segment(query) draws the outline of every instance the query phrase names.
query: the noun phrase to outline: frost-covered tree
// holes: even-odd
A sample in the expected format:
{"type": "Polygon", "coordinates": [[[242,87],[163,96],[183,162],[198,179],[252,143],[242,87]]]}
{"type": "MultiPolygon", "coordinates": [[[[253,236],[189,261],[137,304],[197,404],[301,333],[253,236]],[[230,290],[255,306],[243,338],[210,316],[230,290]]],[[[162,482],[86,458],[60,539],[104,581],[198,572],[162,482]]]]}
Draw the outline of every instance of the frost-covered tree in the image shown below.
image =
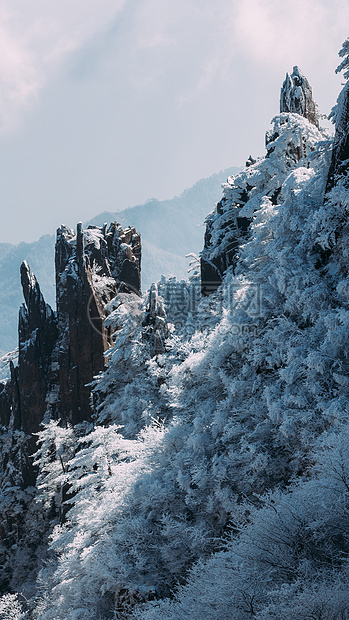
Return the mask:
{"type": "Polygon", "coordinates": [[[17,595],[10,594],[6,594],[0,598],[0,620],[24,620],[29,617],[23,610],[17,595]]]}

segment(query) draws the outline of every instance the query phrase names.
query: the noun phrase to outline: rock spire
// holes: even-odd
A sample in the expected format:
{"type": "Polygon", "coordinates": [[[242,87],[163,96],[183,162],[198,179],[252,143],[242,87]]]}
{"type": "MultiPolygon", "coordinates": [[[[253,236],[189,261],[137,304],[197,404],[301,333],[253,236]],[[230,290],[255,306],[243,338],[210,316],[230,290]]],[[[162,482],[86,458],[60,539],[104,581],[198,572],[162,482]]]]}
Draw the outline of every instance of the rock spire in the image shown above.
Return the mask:
{"type": "Polygon", "coordinates": [[[302,73],[298,67],[294,65],[292,74],[287,73],[285,80],[281,89],[280,102],[280,113],[296,113],[306,118],[317,127],[319,126],[318,117],[316,110],[316,105],[313,99],[311,87],[307,79],[302,73]]]}
{"type": "MultiPolygon", "coordinates": [[[[109,346],[111,335],[104,326],[105,306],[118,292],[141,294],[140,266],[141,256],[140,237],[134,228],[123,229],[117,222],[101,227],[89,226],[86,231],[79,222],[76,232],[65,226],[58,228],[55,253],[57,311],[55,312],[46,304],[37,281],[26,262],[22,263],[20,272],[24,301],[19,313],[19,348],[18,367],[11,367],[11,378],[7,384],[0,384],[0,423],[31,436],[38,432],[46,415],[74,424],[91,419],[90,384],[94,376],[104,369],[104,354],[109,346]]],[[[35,437],[30,442],[31,448],[35,448],[35,437]]]]}

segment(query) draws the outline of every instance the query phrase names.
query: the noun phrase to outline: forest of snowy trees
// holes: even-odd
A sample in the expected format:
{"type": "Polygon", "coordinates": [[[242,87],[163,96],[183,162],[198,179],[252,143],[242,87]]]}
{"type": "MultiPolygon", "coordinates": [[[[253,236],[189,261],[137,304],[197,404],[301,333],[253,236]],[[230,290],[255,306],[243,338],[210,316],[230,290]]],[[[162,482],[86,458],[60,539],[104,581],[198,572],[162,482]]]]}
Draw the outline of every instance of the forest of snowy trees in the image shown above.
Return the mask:
{"type": "MultiPolygon", "coordinates": [[[[310,86],[297,67],[284,83],[280,114],[274,118],[266,137],[266,156],[253,161],[223,186],[223,198],[208,218],[203,261],[220,280],[212,294],[200,296],[200,275],[195,271],[189,281],[180,283],[164,279],[142,298],[132,292],[122,293],[109,302],[106,325],[114,335],[105,370],[94,378],[92,393],[94,419],[73,426],[48,418],[39,433],[35,462],[38,469],[37,486],[21,490],[14,473],[3,467],[0,511],[7,514],[26,505],[26,534],[7,552],[12,571],[10,587],[0,600],[0,618],[53,620],[112,619],[161,620],[349,620],[349,296],[349,81],[345,84],[331,115],[336,128],[334,138],[321,127],[320,116],[312,102],[310,86]]],[[[343,45],[339,70],[349,79],[349,38],[343,45]]],[[[2,447],[14,440],[7,428],[0,437],[2,447]]]]}

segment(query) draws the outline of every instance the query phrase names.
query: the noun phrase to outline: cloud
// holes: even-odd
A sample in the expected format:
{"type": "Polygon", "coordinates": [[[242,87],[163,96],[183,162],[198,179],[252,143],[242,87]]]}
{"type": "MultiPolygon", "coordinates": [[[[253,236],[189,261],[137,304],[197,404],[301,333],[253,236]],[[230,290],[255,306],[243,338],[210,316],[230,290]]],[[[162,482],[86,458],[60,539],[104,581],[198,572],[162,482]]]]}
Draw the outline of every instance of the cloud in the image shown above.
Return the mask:
{"type": "Polygon", "coordinates": [[[1,6],[0,13],[0,119],[2,128],[11,124],[11,120],[18,109],[32,101],[38,90],[40,82],[38,69],[35,65],[33,53],[27,48],[24,39],[10,29],[9,24],[12,16],[1,6]]]}
{"type": "Polygon", "coordinates": [[[336,63],[336,56],[344,39],[348,36],[349,4],[346,0],[334,0],[330,3],[326,0],[291,0],[283,2],[276,0],[219,0],[215,3],[198,3],[201,9],[196,15],[200,37],[193,36],[201,51],[201,62],[196,73],[186,91],[180,97],[181,103],[185,104],[198,97],[211,88],[226,84],[234,79],[238,90],[236,94],[239,98],[254,85],[263,95],[273,79],[279,79],[296,64],[305,72],[318,91],[324,91],[320,82],[329,75],[328,99],[323,92],[323,108],[329,113],[334,88],[340,88],[340,81],[334,74],[336,63]],[[204,43],[206,37],[206,48],[204,43]]]}
{"type": "Polygon", "coordinates": [[[320,57],[325,43],[327,48],[327,55],[330,46],[343,36],[349,20],[349,5],[346,0],[334,0],[330,3],[324,0],[295,0],[281,3],[277,0],[248,0],[236,4],[235,14],[231,22],[233,38],[236,44],[245,56],[249,57],[256,63],[262,66],[271,65],[283,67],[290,57],[320,57]]]}
{"type": "Polygon", "coordinates": [[[10,231],[19,239],[50,230],[64,220],[69,224],[94,215],[98,210],[122,208],[143,201],[149,196],[164,198],[178,193],[201,177],[233,164],[240,165],[250,153],[255,156],[264,153],[264,133],[272,116],[277,114],[280,88],[286,72],[298,63],[310,82],[321,111],[329,112],[339,90],[341,77],[334,74],[338,50],[348,34],[349,0],[284,0],[126,0],[2,0],[0,12],[0,119],[3,129],[1,144],[1,200],[10,224],[3,228],[6,241],[10,231]]]}
{"type": "Polygon", "coordinates": [[[41,91],[48,82],[54,78],[67,57],[80,48],[98,32],[106,28],[115,16],[123,7],[127,0],[99,0],[98,4],[92,0],[76,0],[72,3],[65,0],[52,0],[48,3],[43,0],[33,0],[29,3],[25,0],[7,0],[0,6],[0,128],[2,132],[14,129],[21,114],[36,102],[41,91]]]}
{"type": "Polygon", "coordinates": [[[349,3],[345,0],[296,0],[282,2],[275,0],[205,0],[131,0],[60,0],[3,0],[0,11],[0,130],[13,129],[23,112],[36,103],[43,88],[66,66],[74,79],[85,80],[100,69],[106,59],[111,72],[120,83],[130,85],[138,95],[160,88],[167,88],[169,94],[181,107],[221,82],[227,83],[241,66],[246,71],[246,63],[265,71],[284,72],[298,62],[305,71],[303,58],[307,58],[309,67],[320,60],[330,71],[334,61],[328,48],[339,49],[349,20],[349,3]],[[327,57],[322,53],[324,40],[327,47],[327,57]]]}

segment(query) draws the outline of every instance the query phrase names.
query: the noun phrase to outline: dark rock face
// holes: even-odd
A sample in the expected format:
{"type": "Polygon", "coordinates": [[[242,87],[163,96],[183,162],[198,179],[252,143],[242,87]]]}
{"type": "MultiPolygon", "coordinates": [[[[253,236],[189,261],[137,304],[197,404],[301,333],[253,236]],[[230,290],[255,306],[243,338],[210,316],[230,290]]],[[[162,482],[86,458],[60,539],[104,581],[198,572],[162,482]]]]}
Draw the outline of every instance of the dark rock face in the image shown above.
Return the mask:
{"type": "Polygon", "coordinates": [[[11,415],[12,397],[11,390],[11,386],[10,382],[5,384],[0,382],[0,426],[7,427],[9,426],[11,415]]]}
{"type": "Polygon", "coordinates": [[[341,102],[339,99],[337,106],[340,108],[336,115],[336,126],[331,161],[326,188],[326,192],[330,191],[337,183],[339,178],[347,177],[349,166],[349,82],[341,94],[341,102]]]}
{"type": "Polygon", "coordinates": [[[108,347],[110,335],[102,324],[105,317],[104,306],[119,292],[135,292],[141,296],[140,281],[140,268],[141,252],[140,237],[133,228],[123,229],[114,222],[110,227],[90,227],[84,232],[80,223],[77,227],[77,233],[66,227],[60,227],[57,232],[56,255],[55,259],[58,338],[57,346],[58,388],[58,402],[51,404],[52,410],[59,410],[62,418],[74,424],[91,419],[90,389],[88,385],[96,374],[104,369],[104,353],[108,347]]]}
{"type": "Polygon", "coordinates": [[[20,309],[19,316],[19,356],[17,381],[13,378],[12,383],[17,384],[18,400],[17,406],[13,403],[13,408],[15,419],[15,428],[21,429],[28,434],[32,434],[38,431],[46,409],[47,375],[51,364],[52,354],[57,338],[57,328],[56,319],[50,306],[45,303],[35,276],[31,274],[28,264],[24,262],[21,266],[21,280],[25,302],[20,309]]]}
{"type": "Polygon", "coordinates": [[[57,231],[56,258],[56,285],[57,317],[59,336],[57,346],[57,357],[59,388],[59,403],[55,407],[65,413],[63,418],[74,424],[91,419],[90,399],[90,389],[87,385],[104,367],[104,353],[108,347],[108,335],[103,326],[104,306],[117,292],[117,281],[111,276],[105,230],[97,228],[83,232],[81,224],[78,224],[76,236],[73,230],[62,227],[57,231]]]}
{"type": "MultiPolygon", "coordinates": [[[[70,230],[62,227],[57,231],[56,260],[56,285],[57,317],[59,336],[57,347],[57,358],[59,387],[58,391],[59,401],[57,408],[64,412],[64,419],[74,424],[90,419],[91,413],[89,402],[90,389],[85,385],[91,381],[94,375],[104,368],[104,361],[103,354],[107,347],[106,335],[102,325],[103,311],[103,304],[93,287],[91,270],[88,259],[84,251],[84,236],[81,225],[77,226],[77,234],[70,230]]],[[[102,246],[100,263],[106,260],[103,254],[104,246],[102,246]]],[[[111,290],[111,295],[116,293],[115,285],[111,290]]]]}
{"type": "MultiPolygon", "coordinates": [[[[104,327],[105,305],[119,290],[141,294],[140,285],[141,244],[139,236],[133,228],[123,230],[117,223],[107,227],[89,227],[85,232],[79,223],[76,232],[64,226],[58,228],[55,258],[57,313],[46,304],[37,281],[25,261],[20,270],[24,301],[19,312],[19,338],[18,367],[10,361],[10,379],[5,383],[0,381],[0,424],[1,428],[0,477],[2,488],[7,494],[0,517],[0,594],[10,591],[14,571],[20,566],[28,575],[39,562],[41,539],[33,547],[35,519],[40,519],[40,534],[49,532],[50,513],[36,512],[34,499],[37,474],[31,455],[36,451],[36,434],[42,421],[48,421],[49,417],[74,424],[91,419],[90,389],[89,384],[95,375],[104,369],[104,353],[112,336],[104,327]],[[21,544],[28,554],[21,555],[21,544]],[[17,545],[20,561],[15,557],[17,545]],[[26,521],[27,514],[33,515],[26,521]]],[[[61,490],[62,501],[71,499],[70,485],[66,484],[61,490]]],[[[69,507],[67,503],[60,514],[61,523],[69,507]]]]}
{"type": "Polygon", "coordinates": [[[153,356],[164,353],[165,349],[165,342],[168,335],[168,329],[166,315],[162,300],[159,296],[157,284],[153,284],[149,291],[149,298],[146,315],[143,324],[143,339],[149,343],[152,351],[153,356]]]}
{"type": "Polygon", "coordinates": [[[280,101],[280,111],[281,113],[285,112],[296,113],[306,118],[317,127],[319,126],[316,110],[316,105],[313,99],[311,87],[306,77],[301,72],[299,68],[295,66],[291,75],[287,73],[281,90],[280,101]]]}
{"type": "MultiPolygon", "coordinates": [[[[217,205],[216,212],[206,222],[206,228],[204,240],[204,248],[201,255],[201,292],[203,296],[208,296],[217,290],[222,281],[223,275],[229,266],[234,265],[239,247],[247,235],[251,219],[244,217],[237,217],[236,214],[227,214],[224,209],[226,201],[224,198],[217,205]],[[225,246],[224,252],[218,252],[216,255],[213,250],[216,242],[212,241],[214,229],[219,225],[219,240],[225,239],[225,246]]],[[[241,207],[246,203],[249,197],[247,191],[241,190],[239,201],[236,206],[241,207]]]]}
{"type": "Polygon", "coordinates": [[[19,345],[18,366],[14,368],[13,361],[10,362],[11,380],[5,385],[0,385],[0,419],[3,426],[9,427],[11,421],[13,430],[22,430],[29,436],[38,431],[46,409],[47,376],[52,360],[52,354],[57,338],[57,330],[56,319],[53,311],[49,305],[45,303],[35,276],[31,274],[28,264],[24,262],[21,266],[21,281],[25,302],[21,307],[19,313],[19,345]]]}
{"type": "Polygon", "coordinates": [[[139,295],[141,294],[140,263],[141,261],[141,247],[140,236],[132,226],[123,230],[117,223],[112,223],[106,235],[106,240],[111,274],[115,279],[118,285],[119,292],[133,292],[139,295]]]}
{"type": "MultiPolygon", "coordinates": [[[[25,262],[21,267],[21,280],[25,302],[19,311],[19,356],[18,367],[11,366],[11,380],[6,384],[0,384],[0,423],[31,436],[38,431],[46,414],[74,424],[91,419],[90,389],[88,385],[96,374],[104,369],[104,353],[108,347],[111,336],[102,324],[105,314],[104,306],[120,291],[141,294],[140,277],[141,246],[139,237],[134,228],[123,229],[116,223],[102,227],[90,227],[84,232],[80,222],[76,232],[62,225],[58,230],[55,256],[57,313],[45,302],[36,279],[25,262]]],[[[31,442],[33,449],[36,443],[34,438],[31,442]]]]}

